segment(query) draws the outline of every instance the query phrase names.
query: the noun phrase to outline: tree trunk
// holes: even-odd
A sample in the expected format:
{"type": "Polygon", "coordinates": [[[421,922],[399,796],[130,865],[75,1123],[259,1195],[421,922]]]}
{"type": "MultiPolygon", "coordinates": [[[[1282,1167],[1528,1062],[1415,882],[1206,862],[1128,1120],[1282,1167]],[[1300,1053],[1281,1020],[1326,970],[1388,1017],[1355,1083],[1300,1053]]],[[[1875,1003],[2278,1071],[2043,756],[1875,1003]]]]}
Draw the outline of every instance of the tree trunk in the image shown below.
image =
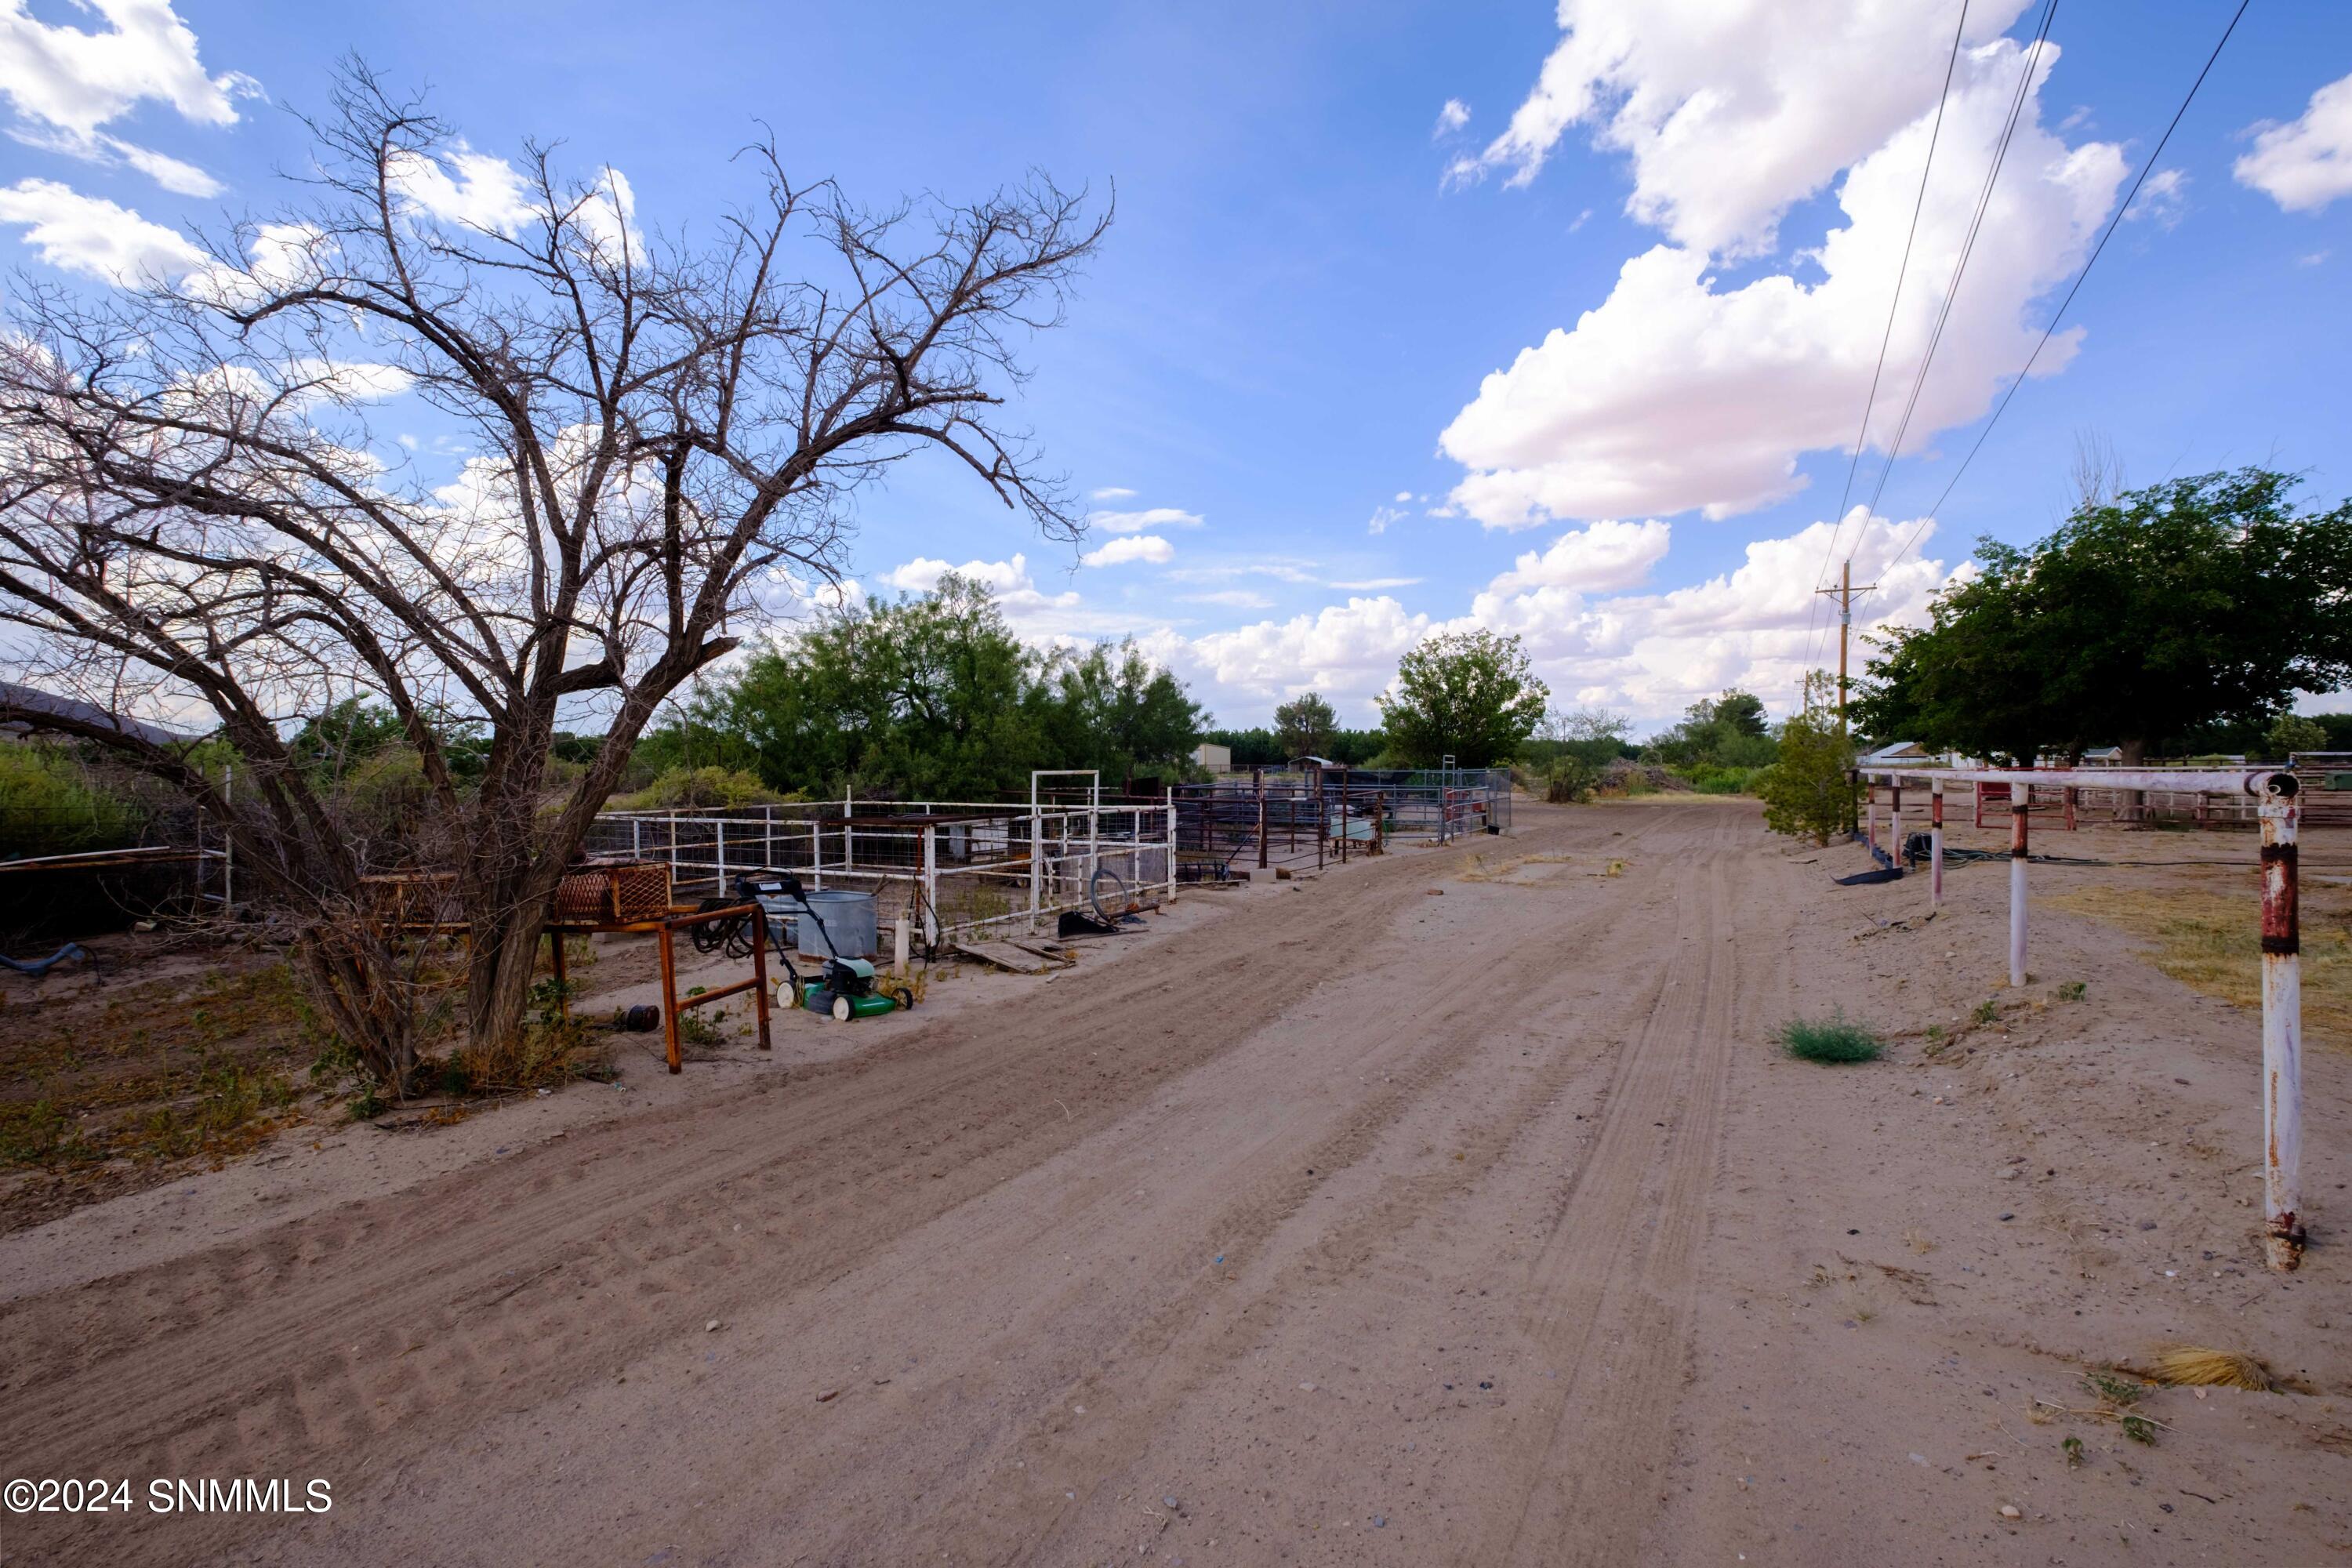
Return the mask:
{"type": "Polygon", "coordinates": [[[2119,739],[2117,743],[2121,765],[2136,768],[2144,765],[2147,749],[2147,741],[2143,737],[2126,737],[2119,739]]]}
{"type": "Polygon", "coordinates": [[[545,910],[518,915],[489,931],[476,926],[468,973],[468,1036],[477,1049],[490,1050],[512,1042],[523,1029],[533,987],[539,945],[545,928],[545,910]]]}
{"type": "Polygon", "coordinates": [[[321,1004],[337,1035],[353,1048],[363,1069],[399,1098],[413,1089],[417,1062],[414,1027],[415,1009],[407,977],[400,973],[397,957],[381,935],[358,920],[327,920],[306,933],[296,948],[298,973],[313,997],[321,1004]]]}

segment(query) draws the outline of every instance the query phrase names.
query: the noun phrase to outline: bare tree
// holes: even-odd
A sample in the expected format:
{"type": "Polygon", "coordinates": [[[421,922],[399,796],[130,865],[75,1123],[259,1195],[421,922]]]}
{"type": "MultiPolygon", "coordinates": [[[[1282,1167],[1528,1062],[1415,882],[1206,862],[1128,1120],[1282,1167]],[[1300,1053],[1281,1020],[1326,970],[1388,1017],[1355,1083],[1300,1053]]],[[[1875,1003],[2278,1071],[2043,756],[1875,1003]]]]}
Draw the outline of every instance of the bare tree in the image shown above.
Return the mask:
{"type": "Polygon", "coordinates": [[[2069,478],[2076,509],[2111,506],[2126,489],[2125,467],[2112,439],[2094,427],[2081,427],[2076,430],[2069,478]]]}
{"type": "Polygon", "coordinates": [[[40,719],[168,782],[231,826],[239,865],[302,916],[301,965],[336,1026],[388,1083],[405,1086],[416,1056],[399,933],[371,915],[368,866],[286,743],[289,724],[350,695],[388,705],[422,763],[430,821],[471,938],[467,1026],[480,1042],[520,1029],[551,899],[654,710],[787,590],[834,580],[844,558],[845,499],[902,457],[945,452],[1051,536],[1076,536],[1074,509],[1001,412],[1025,335],[1058,321],[1074,274],[1108,222],[1042,178],[971,205],[858,209],[829,184],[794,186],[769,145],[741,154],[760,194],[698,246],[640,232],[626,181],[610,170],[572,180],[535,144],[503,185],[436,121],[353,65],[315,132],[320,160],[299,209],[209,242],[211,264],[181,279],[96,298],[61,289],[24,291],[0,356],[0,614],[27,674],[114,710],[191,714],[215,723],[243,762],[235,802],[185,752],[104,725],[40,719]],[[473,453],[456,484],[436,483],[369,414],[374,400],[412,390],[473,453]],[[551,793],[548,763],[558,715],[590,708],[605,721],[603,745],[575,782],[551,793]],[[453,773],[448,739],[459,723],[488,730],[479,780],[453,773]]]}

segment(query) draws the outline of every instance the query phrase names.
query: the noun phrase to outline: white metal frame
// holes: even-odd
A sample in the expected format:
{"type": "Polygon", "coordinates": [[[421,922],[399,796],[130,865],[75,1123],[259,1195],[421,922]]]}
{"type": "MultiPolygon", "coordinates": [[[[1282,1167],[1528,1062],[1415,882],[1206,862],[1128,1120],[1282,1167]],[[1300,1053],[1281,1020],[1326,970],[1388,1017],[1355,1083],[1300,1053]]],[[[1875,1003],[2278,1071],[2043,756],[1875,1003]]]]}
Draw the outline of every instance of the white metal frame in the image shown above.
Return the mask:
{"type": "MultiPolygon", "coordinates": [[[[1041,915],[1041,894],[1044,867],[1040,780],[1050,777],[1086,777],[1091,780],[1088,799],[1088,853],[1086,886],[1090,889],[1099,858],[1100,770],[1089,769],[1031,770],[1030,781],[1031,861],[1029,931],[1035,933],[1041,915]]],[[[1173,833],[1171,825],[1171,858],[1173,855],[1173,833]]]]}

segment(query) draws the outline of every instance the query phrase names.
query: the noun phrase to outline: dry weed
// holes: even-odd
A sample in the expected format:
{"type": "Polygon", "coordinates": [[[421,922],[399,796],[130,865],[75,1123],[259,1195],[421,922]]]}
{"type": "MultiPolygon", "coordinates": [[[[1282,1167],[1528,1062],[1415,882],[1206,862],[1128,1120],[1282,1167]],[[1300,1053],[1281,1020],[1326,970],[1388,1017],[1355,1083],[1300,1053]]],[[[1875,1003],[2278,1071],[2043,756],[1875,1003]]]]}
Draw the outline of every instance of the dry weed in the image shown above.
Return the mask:
{"type": "MultiPolygon", "coordinates": [[[[2258,911],[2252,895],[2229,896],[2214,892],[2137,889],[2118,886],[2062,893],[2049,900],[2050,906],[2085,915],[2153,943],[2153,962],[2159,971],[2198,991],[2251,1010],[2259,1006],[2261,981],[2258,911]]],[[[2301,970],[2306,1034],[2339,1046],[2352,1045],[2352,931],[2347,931],[2339,900],[2327,908],[2306,883],[2303,912],[2301,970]]]]}
{"type": "Polygon", "coordinates": [[[2151,1362],[2147,1374],[2159,1383],[2183,1386],[2226,1386],[2266,1392],[2276,1386],[2266,1364],[2252,1355],[2196,1346],[2173,1346],[2161,1351],[2151,1362]]]}

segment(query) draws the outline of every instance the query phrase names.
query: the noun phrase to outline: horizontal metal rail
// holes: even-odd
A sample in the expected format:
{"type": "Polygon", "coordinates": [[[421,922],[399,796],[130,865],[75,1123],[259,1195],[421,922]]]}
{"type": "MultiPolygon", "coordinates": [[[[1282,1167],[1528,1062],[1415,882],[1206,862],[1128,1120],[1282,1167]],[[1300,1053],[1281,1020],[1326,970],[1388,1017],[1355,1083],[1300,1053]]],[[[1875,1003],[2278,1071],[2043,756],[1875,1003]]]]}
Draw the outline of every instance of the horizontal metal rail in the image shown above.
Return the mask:
{"type": "Polygon", "coordinates": [[[1858,766],[1854,771],[1858,776],[1876,779],[2067,785],[2109,789],[2235,793],[2259,797],[2267,792],[2272,779],[2291,775],[2288,770],[2273,768],[2215,770],[2184,769],[2135,770],[2103,768],[2009,770],[1873,765],[1858,766]]]}

